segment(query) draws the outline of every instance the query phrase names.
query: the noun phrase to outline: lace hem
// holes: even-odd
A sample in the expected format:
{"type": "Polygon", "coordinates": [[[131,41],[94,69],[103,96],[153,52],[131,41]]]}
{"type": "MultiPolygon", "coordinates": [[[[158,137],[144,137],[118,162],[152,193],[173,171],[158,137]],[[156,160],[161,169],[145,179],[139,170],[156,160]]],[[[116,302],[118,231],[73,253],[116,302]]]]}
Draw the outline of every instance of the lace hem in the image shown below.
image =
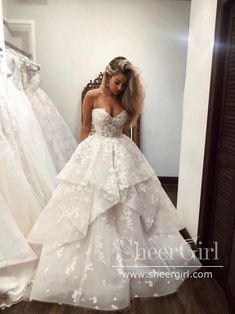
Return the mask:
{"type": "Polygon", "coordinates": [[[96,220],[98,216],[106,212],[115,206],[122,204],[126,206],[140,215],[145,229],[149,231],[154,224],[156,232],[163,233],[175,232],[185,227],[182,221],[182,219],[177,213],[176,209],[163,189],[160,182],[157,177],[154,175],[146,180],[120,191],[119,198],[117,198],[96,186],[91,184],[84,186],[65,183],[60,183],[48,204],[39,217],[36,223],[33,227],[27,239],[29,242],[42,244],[55,239],[59,242],[63,243],[70,242],[86,237],[88,231],[88,227],[96,220]]]}

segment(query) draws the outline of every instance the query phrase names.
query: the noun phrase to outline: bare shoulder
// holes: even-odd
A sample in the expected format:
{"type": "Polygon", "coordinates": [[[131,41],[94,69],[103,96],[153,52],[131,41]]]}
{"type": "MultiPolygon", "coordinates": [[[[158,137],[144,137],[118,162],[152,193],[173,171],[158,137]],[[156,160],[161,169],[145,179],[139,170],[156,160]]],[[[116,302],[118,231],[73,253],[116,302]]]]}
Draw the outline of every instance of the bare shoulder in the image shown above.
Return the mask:
{"type": "Polygon", "coordinates": [[[96,97],[96,92],[93,90],[88,90],[85,95],[83,101],[83,107],[84,109],[88,108],[92,108],[94,102],[95,102],[97,95],[96,97]]]}
{"type": "Polygon", "coordinates": [[[83,113],[88,115],[90,114],[92,109],[93,109],[94,104],[99,96],[100,95],[100,91],[96,89],[92,89],[87,91],[83,100],[83,113]]]}
{"type": "Polygon", "coordinates": [[[88,90],[85,96],[88,100],[89,99],[95,100],[100,94],[100,90],[98,89],[90,89],[92,90],[88,90]]]}

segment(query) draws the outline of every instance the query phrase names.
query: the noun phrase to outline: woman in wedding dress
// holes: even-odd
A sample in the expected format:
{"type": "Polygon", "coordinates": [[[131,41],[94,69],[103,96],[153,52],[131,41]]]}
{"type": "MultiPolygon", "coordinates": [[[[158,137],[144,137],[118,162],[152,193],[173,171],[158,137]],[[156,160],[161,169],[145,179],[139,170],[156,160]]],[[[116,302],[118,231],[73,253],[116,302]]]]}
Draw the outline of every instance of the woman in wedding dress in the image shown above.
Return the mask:
{"type": "Polygon", "coordinates": [[[59,183],[50,200],[33,227],[27,239],[31,243],[41,244],[42,250],[30,297],[31,300],[60,303],[100,310],[116,310],[130,307],[131,298],[158,297],[177,292],[178,288],[185,278],[180,275],[182,270],[190,274],[202,266],[189,245],[179,233],[185,226],[149,163],[135,144],[126,134],[127,127],[135,122],[141,110],[144,94],[137,69],[125,57],[117,57],[110,62],[105,70],[100,88],[86,93],[83,104],[83,122],[81,130],[81,142],[72,156],[58,176],[59,183]],[[89,137],[92,123],[95,128],[95,133],[89,137]]]}

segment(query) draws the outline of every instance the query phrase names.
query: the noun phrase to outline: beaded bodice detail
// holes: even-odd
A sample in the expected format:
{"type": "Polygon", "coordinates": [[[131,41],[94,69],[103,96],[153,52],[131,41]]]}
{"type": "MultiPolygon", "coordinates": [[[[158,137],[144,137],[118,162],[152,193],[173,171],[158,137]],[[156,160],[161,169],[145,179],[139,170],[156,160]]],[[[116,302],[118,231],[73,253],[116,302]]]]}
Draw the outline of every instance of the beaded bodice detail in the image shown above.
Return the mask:
{"type": "Polygon", "coordinates": [[[112,117],[110,113],[108,112],[103,108],[96,108],[92,110],[92,122],[96,131],[96,134],[101,135],[107,137],[119,137],[121,136],[123,127],[127,119],[127,114],[126,110],[122,110],[120,113],[113,117],[112,117]]]}

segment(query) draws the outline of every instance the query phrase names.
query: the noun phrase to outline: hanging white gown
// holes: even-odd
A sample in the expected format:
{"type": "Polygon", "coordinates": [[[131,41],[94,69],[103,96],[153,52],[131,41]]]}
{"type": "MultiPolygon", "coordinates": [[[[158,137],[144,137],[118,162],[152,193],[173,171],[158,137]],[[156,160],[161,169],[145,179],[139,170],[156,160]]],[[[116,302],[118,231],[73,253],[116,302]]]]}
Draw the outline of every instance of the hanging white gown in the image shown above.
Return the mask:
{"type": "Polygon", "coordinates": [[[31,300],[61,303],[101,310],[113,310],[122,309],[130,306],[130,299],[137,297],[156,297],[165,295],[175,292],[185,278],[178,275],[181,270],[190,273],[200,268],[201,264],[188,244],[178,231],[185,227],[183,222],[147,160],[131,139],[121,132],[127,118],[127,114],[125,110],[113,117],[101,107],[92,110],[92,121],[97,133],[88,137],[80,143],[69,161],[57,177],[60,182],[51,199],[39,217],[27,238],[28,242],[41,244],[43,248],[30,296],[31,300]],[[154,277],[153,271],[168,274],[168,277],[154,277]],[[176,275],[169,278],[169,272],[176,275]]]}
{"type": "Polygon", "coordinates": [[[52,157],[58,171],[60,171],[73,154],[77,146],[77,142],[54,104],[52,102],[44,91],[39,87],[40,79],[39,73],[30,71],[30,69],[24,68],[22,72],[23,79],[25,91],[32,105],[32,107],[40,123],[42,131],[46,140],[52,157]]]}
{"type": "Polygon", "coordinates": [[[8,126],[8,131],[11,127],[11,132],[7,132],[6,135],[8,140],[20,158],[23,170],[42,208],[46,205],[51,196],[53,191],[56,187],[56,183],[55,179],[57,172],[56,168],[52,159],[42,132],[37,118],[27,97],[22,88],[21,82],[20,67],[17,60],[9,57],[8,62],[13,73],[9,78],[1,77],[0,103],[4,108],[4,115],[7,116],[10,123],[8,126]],[[17,84],[18,88],[14,85],[17,84]]]}
{"type": "Polygon", "coordinates": [[[37,256],[31,249],[17,225],[5,200],[0,190],[0,213],[1,217],[0,222],[0,308],[8,307],[17,302],[19,302],[24,295],[28,285],[34,274],[34,268],[36,264],[37,256]]]}
{"type": "Polygon", "coordinates": [[[15,303],[20,301],[24,295],[28,285],[34,275],[37,256],[32,250],[25,239],[37,218],[42,210],[36,199],[18,160],[17,156],[2,131],[0,120],[0,213],[1,217],[0,222],[0,308],[8,307],[15,303]]]}
{"type": "Polygon", "coordinates": [[[37,200],[29,183],[15,154],[5,136],[2,131],[0,123],[0,190],[4,197],[19,228],[26,238],[34,223],[38,217],[42,210],[42,208],[37,200]]]}

